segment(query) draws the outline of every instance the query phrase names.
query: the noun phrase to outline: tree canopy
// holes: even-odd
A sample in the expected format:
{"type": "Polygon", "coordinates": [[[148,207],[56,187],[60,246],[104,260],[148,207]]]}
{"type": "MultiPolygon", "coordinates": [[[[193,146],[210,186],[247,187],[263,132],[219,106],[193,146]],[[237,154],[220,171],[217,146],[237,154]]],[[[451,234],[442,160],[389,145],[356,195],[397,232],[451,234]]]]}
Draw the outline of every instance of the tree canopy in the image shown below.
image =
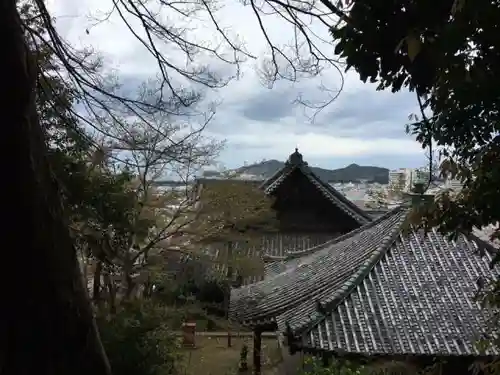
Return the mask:
{"type": "Polygon", "coordinates": [[[496,36],[500,14],[500,6],[497,2],[485,1],[450,0],[441,2],[407,0],[396,4],[371,0],[358,0],[353,2],[342,24],[330,31],[337,44],[336,52],[345,59],[348,68],[358,71],[361,81],[377,82],[379,90],[389,89],[395,92],[405,88],[414,91],[421,108],[420,120],[411,124],[410,130],[423,147],[433,146],[435,151],[440,153],[442,174],[462,180],[464,186],[460,194],[451,199],[448,194],[442,194],[427,217],[429,224],[437,225],[446,232],[461,230],[469,231],[473,228],[497,223],[500,218],[497,200],[500,175],[495,167],[499,161],[498,63],[500,56],[496,36]]]}

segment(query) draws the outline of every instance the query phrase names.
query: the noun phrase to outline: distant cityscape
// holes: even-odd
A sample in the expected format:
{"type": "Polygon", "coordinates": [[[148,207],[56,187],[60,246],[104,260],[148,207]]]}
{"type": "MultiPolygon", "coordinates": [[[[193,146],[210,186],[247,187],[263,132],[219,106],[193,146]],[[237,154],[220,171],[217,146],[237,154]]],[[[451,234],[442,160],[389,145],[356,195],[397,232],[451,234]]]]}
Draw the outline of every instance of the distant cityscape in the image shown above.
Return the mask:
{"type": "MultiPolygon", "coordinates": [[[[462,186],[461,181],[453,179],[430,178],[429,172],[424,169],[418,168],[402,168],[393,170],[387,170],[384,180],[388,183],[378,183],[365,178],[357,178],[353,181],[339,182],[330,182],[328,183],[360,207],[368,210],[389,209],[400,204],[404,193],[410,192],[414,185],[420,183],[426,185],[431,182],[429,187],[427,193],[434,194],[445,189],[456,191],[460,190],[462,186]]],[[[236,174],[235,178],[243,180],[263,181],[275,173],[271,170],[266,170],[266,173],[260,174],[250,173],[246,170],[236,174]]],[[[156,185],[163,186],[185,186],[185,183],[178,181],[157,181],[156,185]]],[[[220,175],[212,172],[201,177],[203,178],[213,179],[224,178],[220,175]]],[[[377,168],[375,167],[361,167],[364,168],[377,168]]]]}
{"type": "Polygon", "coordinates": [[[402,168],[389,171],[389,175],[388,182],[389,188],[406,192],[410,190],[415,184],[420,183],[426,184],[430,181],[432,181],[431,188],[443,188],[455,190],[458,190],[463,186],[460,180],[448,178],[449,179],[441,179],[434,176],[430,179],[430,173],[424,169],[414,168],[402,168]]]}
{"type": "Polygon", "coordinates": [[[415,184],[423,184],[426,186],[430,183],[427,192],[429,194],[435,194],[445,189],[455,191],[459,191],[462,186],[461,181],[449,178],[443,179],[434,177],[430,178],[430,173],[425,170],[417,168],[401,168],[388,171],[388,184],[366,183],[336,183],[332,184],[335,188],[343,193],[348,198],[359,206],[366,209],[389,208],[401,204],[402,194],[411,191],[415,184]]]}
{"type": "MultiPolygon", "coordinates": [[[[401,203],[402,193],[410,192],[415,184],[420,183],[427,185],[430,180],[431,182],[427,193],[434,194],[444,189],[449,189],[454,191],[458,191],[462,185],[459,180],[450,179],[430,178],[429,172],[421,168],[401,168],[394,170],[388,170],[387,184],[365,181],[361,178],[356,181],[348,182],[330,182],[330,184],[352,201],[359,206],[365,209],[379,209],[390,208],[401,203]]],[[[243,172],[237,177],[246,180],[264,180],[270,176],[262,175],[258,175],[243,172]]]]}

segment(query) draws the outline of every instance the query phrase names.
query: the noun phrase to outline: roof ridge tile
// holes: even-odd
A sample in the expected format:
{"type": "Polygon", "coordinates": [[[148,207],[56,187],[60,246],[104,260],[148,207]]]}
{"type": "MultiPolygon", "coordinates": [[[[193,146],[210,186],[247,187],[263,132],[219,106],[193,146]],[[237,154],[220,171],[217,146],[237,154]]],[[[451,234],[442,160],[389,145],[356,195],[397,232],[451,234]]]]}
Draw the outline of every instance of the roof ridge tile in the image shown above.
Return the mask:
{"type": "MultiPolygon", "coordinates": [[[[387,252],[395,241],[399,236],[401,231],[401,227],[404,221],[400,219],[394,225],[394,227],[389,235],[387,235],[382,239],[381,244],[349,279],[345,281],[344,285],[332,296],[328,298],[325,302],[322,302],[323,308],[327,310],[333,308],[350,294],[354,288],[358,286],[373,268],[387,252]]],[[[405,216],[403,216],[404,220],[405,216]]]]}
{"type": "Polygon", "coordinates": [[[259,188],[264,190],[267,194],[273,191],[279,184],[277,183],[280,178],[283,179],[284,176],[287,175],[297,168],[297,165],[291,165],[285,164],[282,168],[278,169],[274,174],[260,184],[259,188]]]}

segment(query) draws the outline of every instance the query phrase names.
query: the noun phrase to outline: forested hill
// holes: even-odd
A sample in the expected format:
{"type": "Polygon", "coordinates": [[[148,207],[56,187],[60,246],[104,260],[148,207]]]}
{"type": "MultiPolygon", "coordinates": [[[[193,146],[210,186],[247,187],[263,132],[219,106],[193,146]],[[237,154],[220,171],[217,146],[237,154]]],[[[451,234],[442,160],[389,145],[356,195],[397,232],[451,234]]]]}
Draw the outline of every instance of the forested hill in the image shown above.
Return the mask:
{"type": "MultiPolygon", "coordinates": [[[[329,182],[353,182],[366,180],[372,182],[376,182],[385,184],[388,183],[388,169],[374,166],[363,166],[355,164],[351,164],[343,168],[330,170],[317,167],[311,167],[314,173],[324,181],[329,182]]],[[[284,163],[277,160],[268,160],[259,163],[239,168],[238,171],[247,174],[261,176],[264,178],[268,178],[279,169],[283,167],[284,163]]]]}

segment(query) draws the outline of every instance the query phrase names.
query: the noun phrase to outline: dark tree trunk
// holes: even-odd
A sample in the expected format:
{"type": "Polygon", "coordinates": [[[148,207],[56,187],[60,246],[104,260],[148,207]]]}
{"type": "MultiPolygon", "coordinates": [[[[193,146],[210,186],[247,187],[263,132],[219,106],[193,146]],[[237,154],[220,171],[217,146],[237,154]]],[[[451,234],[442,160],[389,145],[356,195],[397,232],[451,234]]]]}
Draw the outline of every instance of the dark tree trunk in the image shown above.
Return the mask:
{"type": "Polygon", "coordinates": [[[120,288],[121,286],[120,295],[123,301],[129,301],[133,294],[136,285],[132,277],[133,262],[130,258],[128,253],[123,260],[123,265],[122,278],[120,288]]]}
{"type": "Polygon", "coordinates": [[[124,301],[128,301],[133,297],[133,293],[136,285],[133,279],[130,275],[130,272],[126,271],[123,276],[124,282],[124,290],[123,299],[124,301]]]}
{"type": "Polygon", "coordinates": [[[2,375],[90,375],[110,375],[109,365],[102,346],[73,245],[63,218],[60,196],[47,161],[47,154],[42,132],[36,115],[34,90],[36,73],[25,43],[15,0],[0,0],[0,33],[5,37],[0,60],[0,70],[4,76],[0,85],[2,124],[2,158],[4,165],[3,202],[4,222],[1,227],[1,237],[3,241],[1,283],[3,292],[0,313],[0,371],[2,375]]]}
{"type": "Polygon", "coordinates": [[[329,368],[330,364],[330,357],[328,355],[324,354],[322,356],[322,366],[325,368],[329,368]]]}

